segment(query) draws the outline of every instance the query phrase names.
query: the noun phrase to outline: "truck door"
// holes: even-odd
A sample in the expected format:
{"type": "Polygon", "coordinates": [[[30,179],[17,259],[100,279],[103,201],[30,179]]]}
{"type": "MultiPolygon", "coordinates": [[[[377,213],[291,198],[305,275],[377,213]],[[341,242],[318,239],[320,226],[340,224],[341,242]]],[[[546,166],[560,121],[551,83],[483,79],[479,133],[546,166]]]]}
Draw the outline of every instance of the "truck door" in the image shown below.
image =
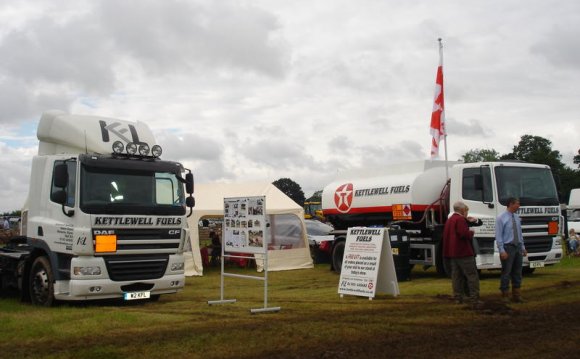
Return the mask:
{"type": "Polygon", "coordinates": [[[495,220],[497,213],[497,206],[494,205],[494,199],[491,170],[490,166],[484,165],[482,166],[463,168],[462,173],[461,196],[463,201],[469,208],[469,215],[481,219],[484,225],[478,227],[472,227],[475,233],[474,248],[477,255],[490,256],[489,260],[493,261],[495,233],[495,220]]]}
{"type": "Polygon", "coordinates": [[[53,167],[50,194],[50,202],[49,209],[51,214],[49,219],[43,227],[44,233],[43,239],[51,244],[49,245],[54,252],[67,253],[72,252],[72,247],[75,217],[71,215],[67,216],[64,212],[71,214],[74,213],[74,209],[76,204],[76,184],[77,160],[56,160],[53,167]],[[61,164],[66,164],[68,177],[66,188],[60,188],[55,185],[55,168],[61,164]],[[57,193],[63,191],[66,195],[63,211],[62,205],[57,198],[57,193]]]}

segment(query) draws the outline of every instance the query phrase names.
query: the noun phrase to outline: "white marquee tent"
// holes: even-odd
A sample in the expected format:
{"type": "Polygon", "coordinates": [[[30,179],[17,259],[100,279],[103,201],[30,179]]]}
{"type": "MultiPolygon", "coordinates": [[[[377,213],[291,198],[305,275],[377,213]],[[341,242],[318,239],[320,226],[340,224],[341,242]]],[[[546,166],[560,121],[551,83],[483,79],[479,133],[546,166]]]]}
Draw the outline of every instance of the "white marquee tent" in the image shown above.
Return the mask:
{"type": "MultiPolygon", "coordinates": [[[[211,184],[196,184],[194,196],[196,201],[193,213],[188,219],[190,235],[191,250],[185,252],[185,275],[190,276],[203,274],[203,268],[200,250],[200,238],[199,224],[201,219],[223,219],[224,211],[224,198],[237,197],[266,196],[266,213],[269,218],[271,236],[268,243],[268,271],[274,271],[309,268],[313,268],[313,262],[310,253],[304,220],[304,213],[302,208],[271,183],[236,183],[230,184],[215,183],[211,184]]],[[[259,271],[263,262],[256,257],[259,271]]]]}

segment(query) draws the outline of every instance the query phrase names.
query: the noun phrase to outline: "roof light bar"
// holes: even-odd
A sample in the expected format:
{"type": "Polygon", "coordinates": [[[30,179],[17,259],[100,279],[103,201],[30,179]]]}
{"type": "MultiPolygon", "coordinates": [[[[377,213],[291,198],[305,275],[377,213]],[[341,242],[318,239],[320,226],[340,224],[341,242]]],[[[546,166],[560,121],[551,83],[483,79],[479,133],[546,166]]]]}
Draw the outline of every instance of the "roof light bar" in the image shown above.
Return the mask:
{"type": "Polygon", "coordinates": [[[162,149],[161,146],[157,145],[154,145],[151,150],[154,157],[160,157],[162,153],[162,149]]]}
{"type": "Polygon", "coordinates": [[[137,145],[134,143],[131,142],[126,145],[127,154],[128,153],[130,155],[135,155],[137,152],[137,145]]]}
{"type": "Polygon", "coordinates": [[[141,144],[139,147],[139,154],[142,156],[147,156],[149,154],[150,150],[149,145],[145,144],[141,144]]]}
{"type": "Polygon", "coordinates": [[[119,154],[123,152],[125,148],[124,147],[123,143],[120,141],[115,141],[112,146],[113,152],[117,154],[119,154]]]}

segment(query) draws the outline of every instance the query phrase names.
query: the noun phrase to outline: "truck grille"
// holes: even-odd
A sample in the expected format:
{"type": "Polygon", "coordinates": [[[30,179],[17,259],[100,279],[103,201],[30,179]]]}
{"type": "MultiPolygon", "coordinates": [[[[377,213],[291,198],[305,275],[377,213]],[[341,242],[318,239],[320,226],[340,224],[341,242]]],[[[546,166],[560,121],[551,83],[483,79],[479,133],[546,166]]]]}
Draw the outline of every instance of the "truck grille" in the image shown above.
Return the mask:
{"type": "MultiPolygon", "coordinates": [[[[548,235],[548,222],[558,220],[549,216],[540,216],[528,217],[520,216],[525,246],[528,253],[541,253],[550,251],[553,243],[553,236],[548,235]]],[[[495,238],[480,237],[476,237],[477,241],[477,249],[479,254],[493,254],[496,246],[495,238]]]]}
{"type": "Polygon", "coordinates": [[[558,217],[546,216],[520,216],[522,224],[522,231],[523,233],[525,246],[528,253],[539,253],[551,251],[553,240],[553,236],[548,234],[548,222],[553,221],[558,221],[558,217]]]}
{"type": "Polygon", "coordinates": [[[526,250],[530,253],[539,253],[551,251],[553,239],[552,237],[527,237],[524,233],[524,241],[526,250]]]}
{"type": "Polygon", "coordinates": [[[108,273],[111,280],[116,281],[145,280],[157,279],[162,277],[166,271],[169,255],[136,256],[128,255],[130,256],[108,256],[104,257],[108,273]]]}
{"type": "Polygon", "coordinates": [[[177,229],[156,228],[154,229],[98,229],[101,233],[105,231],[116,234],[117,240],[117,250],[114,255],[149,254],[175,254],[179,249],[181,241],[181,229],[177,229]]]}

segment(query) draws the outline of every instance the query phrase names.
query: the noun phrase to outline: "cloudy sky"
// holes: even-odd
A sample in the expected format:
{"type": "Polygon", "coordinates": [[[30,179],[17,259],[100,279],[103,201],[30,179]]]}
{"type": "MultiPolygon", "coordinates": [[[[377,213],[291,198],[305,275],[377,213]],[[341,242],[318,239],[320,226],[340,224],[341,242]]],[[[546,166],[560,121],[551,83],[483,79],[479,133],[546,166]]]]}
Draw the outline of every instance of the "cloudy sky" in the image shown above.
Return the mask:
{"type": "Polygon", "coordinates": [[[492,148],[501,153],[508,153],[524,133],[549,138],[568,164],[580,145],[580,2],[576,0],[403,1],[379,0],[157,0],[1,0],[0,13],[0,212],[21,208],[28,189],[31,158],[37,151],[36,127],[43,111],[53,109],[147,122],[164,148],[163,158],[180,161],[194,170],[197,182],[273,181],[286,176],[300,184],[307,196],[331,181],[338,172],[354,168],[429,158],[430,145],[429,124],[432,109],[438,53],[437,37],[443,38],[445,87],[449,159],[455,160],[472,148],[492,148]]]}

